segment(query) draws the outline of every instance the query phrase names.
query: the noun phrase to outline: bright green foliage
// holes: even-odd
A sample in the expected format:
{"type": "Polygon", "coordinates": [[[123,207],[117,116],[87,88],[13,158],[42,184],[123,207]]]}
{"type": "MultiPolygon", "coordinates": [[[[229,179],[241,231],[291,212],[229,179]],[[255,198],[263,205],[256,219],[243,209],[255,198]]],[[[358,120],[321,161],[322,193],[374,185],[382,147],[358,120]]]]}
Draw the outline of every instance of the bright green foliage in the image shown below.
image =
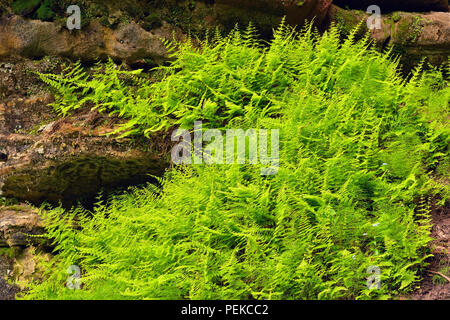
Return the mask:
{"type": "Polygon", "coordinates": [[[92,214],[78,208],[70,212],[59,209],[44,212],[49,236],[54,238],[58,255],[51,263],[44,282],[33,284],[24,298],[93,299],[292,299],[385,298],[411,288],[426,257],[430,225],[428,195],[449,193],[431,178],[442,163],[447,162],[449,138],[448,119],[449,86],[438,69],[422,74],[419,69],[408,82],[397,74],[397,62],[375,51],[364,41],[354,43],[353,36],[341,44],[335,27],[321,37],[306,29],[299,33],[281,25],[269,46],[264,48],[256,41],[250,28],[244,33],[234,32],[226,38],[215,37],[198,48],[188,44],[180,45],[170,66],[159,68],[163,79],[152,84],[139,79],[136,73],[121,71],[109,64],[105,75],[99,71],[90,79],[78,69],[68,77],[40,75],[62,93],[56,108],[65,113],[89,103],[129,119],[128,133],[152,132],[179,124],[189,128],[195,120],[202,120],[212,128],[276,128],[280,130],[280,169],[275,176],[261,176],[257,165],[198,165],[171,169],[163,179],[161,189],[150,186],[99,203],[92,214]],[[68,265],[79,265],[82,271],[83,290],[65,289],[68,265]],[[381,268],[381,290],[369,290],[366,285],[370,265],[381,268]],[[141,82],[139,86],[130,85],[130,78],[141,82]]]}

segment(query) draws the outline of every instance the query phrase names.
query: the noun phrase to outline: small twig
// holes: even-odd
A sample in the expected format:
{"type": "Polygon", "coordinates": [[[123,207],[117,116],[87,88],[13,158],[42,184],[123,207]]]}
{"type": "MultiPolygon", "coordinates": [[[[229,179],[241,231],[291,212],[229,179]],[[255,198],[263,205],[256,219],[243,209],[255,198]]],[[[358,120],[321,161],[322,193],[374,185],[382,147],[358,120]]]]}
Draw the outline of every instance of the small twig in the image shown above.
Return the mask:
{"type": "Polygon", "coordinates": [[[437,274],[444,278],[449,282],[450,282],[450,278],[449,277],[445,275],[440,272],[432,271],[428,271],[431,273],[437,274]]]}

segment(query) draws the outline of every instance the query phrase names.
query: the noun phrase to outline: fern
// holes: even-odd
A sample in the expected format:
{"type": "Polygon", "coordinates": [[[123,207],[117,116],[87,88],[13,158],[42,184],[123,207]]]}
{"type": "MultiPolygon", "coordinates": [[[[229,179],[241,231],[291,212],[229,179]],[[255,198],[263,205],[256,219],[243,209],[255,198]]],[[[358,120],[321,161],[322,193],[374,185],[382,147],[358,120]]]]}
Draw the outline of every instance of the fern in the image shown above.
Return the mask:
{"type": "Polygon", "coordinates": [[[59,253],[41,283],[33,283],[23,297],[27,299],[356,299],[387,298],[410,289],[419,278],[417,271],[428,255],[426,248],[430,239],[429,198],[445,188],[432,179],[436,169],[448,158],[448,124],[437,112],[448,114],[449,85],[438,69],[427,72],[417,70],[408,81],[399,76],[398,61],[373,49],[366,39],[340,42],[336,26],[321,37],[309,26],[299,32],[281,24],[269,46],[263,46],[255,39],[252,26],[242,33],[235,29],[225,38],[217,33],[199,48],[190,43],[178,44],[171,65],[157,68],[159,81],[147,81],[140,71],[123,71],[110,62],[89,77],[78,66],[65,72],[71,76],[39,75],[61,94],[55,108],[63,114],[92,103],[101,111],[115,113],[130,120],[122,129],[125,134],[146,134],[180,125],[191,129],[194,120],[203,120],[208,128],[276,128],[280,130],[280,169],[276,176],[262,177],[257,166],[201,165],[174,168],[165,174],[160,191],[154,186],[137,189],[102,202],[89,214],[80,208],[65,213],[62,209],[43,210],[48,233],[59,253]],[[82,268],[83,290],[69,290],[64,287],[65,269],[74,263],[82,268]],[[378,265],[382,274],[381,290],[369,290],[366,285],[367,268],[378,265]]]}

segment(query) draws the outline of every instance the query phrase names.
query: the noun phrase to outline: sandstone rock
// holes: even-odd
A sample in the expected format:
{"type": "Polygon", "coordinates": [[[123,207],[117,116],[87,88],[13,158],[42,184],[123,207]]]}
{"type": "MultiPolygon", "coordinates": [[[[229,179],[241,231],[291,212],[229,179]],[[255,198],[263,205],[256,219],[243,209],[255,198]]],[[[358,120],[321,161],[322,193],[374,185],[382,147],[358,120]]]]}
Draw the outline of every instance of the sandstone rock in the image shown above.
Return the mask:
{"type": "Polygon", "coordinates": [[[110,191],[155,180],[148,175],[155,175],[160,176],[168,165],[164,158],[156,152],[152,143],[156,143],[157,139],[145,146],[134,143],[130,140],[123,139],[119,141],[112,137],[108,137],[104,135],[110,128],[106,126],[94,126],[90,127],[85,123],[92,117],[92,113],[88,112],[55,122],[44,131],[39,134],[28,134],[8,133],[0,134],[0,144],[3,150],[8,156],[8,161],[0,163],[0,186],[3,196],[11,197],[38,205],[44,201],[57,205],[60,201],[65,206],[76,205],[78,201],[90,203],[101,190],[110,191]]]}
{"type": "MultiPolygon", "coordinates": [[[[399,12],[395,12],[387,15],[382,15],[381,22],[381,29],[372,29],[371,34],[380,50],[389,46],[394,46],[394,53],[401,55],[405,70],[409,70],[420,61],[422,57],[426,57],[428,61],[434,65],[439,65],[448,61],[450,49],[450,12],[415,13],[399,12]]],[[[333,5],[329,11],[329,20],[341,26],[344,30],[348,31],[355,27],[360,21],[369,17],[369,15],[362,11],[352,10],[345,10],[333,5]]],[[[363,32],[367,31],[367,25],[363,24],[363,32]]]]}
{"type": "MultiPolygon", "coordinates": [[[[35,58],[49,55],[92,61],[109,57],[129,63],[144,63],[159,64],[167,58],[167,52],[160,39],[171,39],[174,31],[176,40],[184,39],[183,31],[188,32],[191,27],[198,31],[219,26],[225,30],[230,30],[237,22],[242,29],[251,21],[267,39],[271,36],[272,29],[277,27],[284,15],[287,22],[293,25],[301,25],[307,20],[315,19],[316,25],[323,30],[329,20],[348,20],[352,22],[367,16],[364,11],[342,10],[335,6],[331,6],[331,0],[218,0],[213,3],[195,2],[193,9],[183,13],[178,17],[173,17],[162,9],[158,9],[161,14],[173,20],[172,25],[160,20],[154,22],[149,13],[142,21],[127,23],[119,23],[115,29],[108,28],[93,19],[81,30],[68,30],[60,24],[35,20],[29,20],[13,15],[4,15],[0,20],[0,57],[16,55],[35,58]],[[183,25],[184,30],[174,27],[173,23],[183,25]],[[179,18],[184,22],[177,22],[179,18]]],[[[424,25],[425,34],[436,33],[436,42],[431,44],[432,37],[426,40],[426,45],[421,43],[425,36],[419,39],[415,46],[403,46],[407,54],[414,54],[414,60],[422,51],[434,61],[440,62],[445,49],[445,29],[448,24],[445,20],[448,16],[429,16],[433,23],[424,25]]],[[[390,1],[379,0],[364,2],[357,1],[362,9],[367,9],[366,4],[379,4],[382,10],[392,4],[398,4],[402,9],[413,8],[412,4],[426,3],[428,7],[443,10],[448,10],[448,0],[412,1],[408,5],[400,0],[390,1]]],[[[383,39],[377,34],[376,39],[384,43],[396,43],[394,35],[390,34],[388,29],[389,17],[384,16],[383,21],[386,26],[383,39]]],[[[347,4],[354,4],[357,2],[348,1],[347,4]]],[[[179,9],[178,4],[170,4],[179,9]]],[[[116,11],[120,11],[121,6],[117,6],[116,11]]],[[[418,18],[422,14],[414,13],[418,18]]]]}
{"type": "Polygon", "coordinates": [[[419,62],[424,56],[432,65],[439,65],[448,61],[450,50],[450,13],[444,12],[433,12],[424,14],[404,13],[400,13],[396,16],[386,16],[382,21],[382,28],[371,33],[378,44],[393,45],[395,51],[403,56],[403,61],[409,65],[419,62]]]}
{"type": "Polygon", "coordinates": [[[169,165],[165,157],[170,154],[169,144],[161,137],[140,140],[120,139],[113,135],[106,136],[125,120],[109,117],[87,109],[61,119],[49,104],[55,100],[33,73],[23,71],[34,66],[34,70],[50,69],[53,64],[44,59],[40,62],[24,62],[13,62],[12,72],[0,72],[0,94],[3,98],[0,108],[0,192],[3,196],[31,202],[38,205],[44,201],[57,205],[61,202],[67,206],[76,205],[78,200],[90,203],[101,190],[110,191],[148,182],[155,181],[148,174],[161,175],[169,165]]]}
{"type": "MultiPolygon", "coordinates": [[[[3,15],[0,19],[0,57],[5,56],[17,55],[33,58],[38,58],[48,55],[53,56],[68,57],[74,60],[93,61],[110,57],[132,63],[140,62],[145,59],[155,64],[159,64],[167,58],[167,51],[160,39],[175,39],[180,40],[184,38],[183,31],[188,32],[192,25],[197,30],[204,30],[215,27],[220,26],[225,30],[231,30],[237,22],[242,27],[246,27],[250,21],[262,32],[268,35],[278,26],[284,15],[288,23],[295,25],[302,25],[306,19],[310,20],[315,19],[316,25],[320,26],[325,17],[332,0],[261,0],[257,1],[249,0],[217,0],[213,5],[196,2],[195,7],[191,12],[184,13],[178,18],[159,10],[178,25],[178,19],[183,19],[182,23],[186,30],[178,28],[164,21],[154,20],[154,15],[149,15],[140,22],[120,23],[114,19],[113,15],[104,18],[110,26],[115,25],[114,29],[106,27],[96,20],[91,20],[80,30],[69,31],[65,26],[60,23],[26,19],[16,15],[3,15]],[[184,22],[184,20],[193,21],[192,23],[184,22]]],[[[167,10],[179,8],[177,4],[172,4],[167,10]]]]}
{"type": "Polygon", "coordinates": [[[29,283],[35,281],[42,281],[42,275],[45,270],[45,264],[41,263],[51,261],[52,255],[38,250],[34,247],[27,247],[14,259],[13,270],[11,276],[15,281],[21,290],[26,289],[29,283]]]}
{"type": "MultiPolygon", "coordinates": [[[[12,281],[9,281],[12,277],[14,265],[14,261],[12,257],[8,254],[0,251],[0,300],[14,300],[15,294],[19,292],[19,288],[16,286],[10,283],[12,281]]],[[[8,248],[9,254],[12,250],[8,248]]]]}
{"type": "Polygon", "coordinates": [[[17,206],[0,207],[0,247],[5,247],[27,246],[31,244],[40,244],[46,241],[45,239],[31,236],[29,235],[40,235],[44,233],[44,230],[41,219],[37,212],[37,209],[33,209],[32,207],[24,205],[15,205],[17,206]]]}
{"type": "Polygon", "coordinates": [[[399,10],[404,11],[449,11],[449,4],[448,0],[335,0],[334,4],[344,8],[348,7],[350,9],[359,9],[366,10],[369,6],[374,5],[378,5],[383,13],[387,13],[393,11],[399,10]]]}
{"type": "Polygon", "coordinates": [[[93,19],[88,26],[81,30],[69,30],[51,22],[45,22],[37,20],[28,20],[16,15],[8,16],[4,15],[0,20],[0,57],[16,55],[33,58],[48,56],[58,56],[87,61],[94,61],[98,59],[109,57],[131,63],[144,59],[152,59],[155,64],[162,63],[167,57],[167,52],[161,40],[166,38],[172,39],[174,35],[180,40],[183,36],[181,30],[164,23],[161,27],[148,32],[135,23],[122,23],[114,30],[103,26],[93,19]]]}

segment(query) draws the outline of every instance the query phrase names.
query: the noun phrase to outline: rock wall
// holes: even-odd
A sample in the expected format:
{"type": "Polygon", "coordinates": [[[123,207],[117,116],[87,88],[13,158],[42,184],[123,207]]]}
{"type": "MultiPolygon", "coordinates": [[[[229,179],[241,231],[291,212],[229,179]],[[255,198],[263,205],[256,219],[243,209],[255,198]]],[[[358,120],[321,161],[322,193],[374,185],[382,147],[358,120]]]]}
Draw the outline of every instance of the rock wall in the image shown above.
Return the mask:
{"type": "Polygon", "coordinates": [[[449,4],[448,0],[334,0],[333,3],[338,6],[345,8],[366,10],[370,5],[375,5],[379,6],[383,13],[388,13],[394,11],[424,12],[433,11],[440,11],[449,12],[449,4]]]}
{"type": "MultiPolygon", "coordinates": [[[[401,61],[404,67],[405,71],[410,71],[424,56],[430,64],[439,65],[448,62],[448,58],[450,54],[450,12],[430,12],[426,13],[408,12],[393,12],[393,13],[382,15],[380,21],[380,28],[371,29],[371,36],[375,41],[380,50],[392,45],[394,53],[402,57],[401,61]]],[[[346,10],[334,5],[328,11],[329,23],[333,22],[341,26],[342,29],[348,31],[354,28],[360,21],[368,19],[370,15],[363,11],[355,10],[346,10]]],[[[362,27],[364,32],[368,31],[367,25],[363,23],[362,27]]]]}
{"type": "Polygon", "coordinates": [[[448,29],[450,25],[450,14],[448,10],[448,0],[334,0],[343,7],[330,4],[333,0],[258,0],[172,1],[145,1],[125,0],[121,2],[108,2],[98,0],[73,2],[79,4],[83,13],[81,30],[68,30],[65,25],[67,17],[63,9],[65,1],[59,3],[49,21],[34,20],[25,17],[38,17],[36,7],[20,10],[7,5],[5,0],[0,0],[0,10],[4,12],[0,19],[0,57],[21,56],[35,59],[47,56],[67,57],[73,60],[92,61],[108,57],[131,64],[148,65],[158,65],[167,59],[167,52],[160,39],[175,39],[182,41],[189,32],[194,36],[202,37],[209,29],[217,27],[224,31],[230,30],[237,24],[244,28],[251,21],[265,38],[269,38],[273,28],[277,27],[284,16],[291,25],[301,25],[306,21],[313,19],[320,30],[325,30],[332,21],[340,24],[344,30],[350,30],[361,20],[370,17],[365,12],[368,6],[374,4],[379,5],[382,13],[382,28],[371,32],[381,49],[392,43],[397,52],[403,55],[408,68],[419,60],[419,56],[427,56],[432,64],[441,64],[449,53],[448,29]],[[425,9],[429,13],[404,12],[425,9]],[[364,10],[348,10],[342,8],[359,8],[364,10]],[[434,9],[442,12],[431,13],[434,9]],[[390,12],[399,9],[403,10],[399,12],[390,12]],[[22,13],[22,17],[13,13],[22,13]]]}
{"type": "Polygon", "coordinates": [[[146,59],[150,60],[155,64],[160,64],[167,58],[166,51],[161,39],[172,37],[174,31],[176,36],[181,41],[181,31],[165,23],[160,27],[151,31],[146,31],[135,23],[121,23],[115,30],[102,26],[97,20],[92,20],[83,30],[72,32],[52,22],[45,22],[38,20],[30,20],[16,15],[0,17],[0,57],[15,55],[32,58],[40,58],[46,56],[53,56],[68,57],[75,60],[80,59],[84,61],[95,61],[99,59],[105,59],[109,56],[117,60],[123,60],[131,63],[146,59]]]}
{"type": "Polygon", "coordinates": [[[117,139],[115,135],[107,136],[105,134],[114,130],[124,120],[111,118],[94,111],[84,110],[65,118],[60,118],[49,104],[54,101],[52,95],[32,72],[58,72],[62,67],[62,60],[45,59],[40,61],[31,61],[26,59],[0,64],[0,75],[0,155],[4,155],[0,163],[0,195],[40,205],[44,200],[56,205],[60,202],[67,206],[76,205],[78,200],[85,200],[88,204],[101,190],[110,191],[125,186],[135,185],[153,181],[148,174],[161,175],[168,166],[167,153],[168,144],[157,136],[139,141],[128,139],[117,139]]]}
{"type": "Polygon", "coordinates": [[[0,248],[5,247],[16,247],[34,245],[42,245],[47,242],[47,240],[39,237],[33,237],[33,236],[42,234],[44,231],[42,220],[38,214],[38,210],[30,206],[24,205],[11,205],[9,206],[0,207],[0,248]]]}
{"type": "MultiPolygon", "coordinates": [[[[309,20],[315,19],[317,26],[321,26],[332,0],[262,0],[258,1],[248,0],[218,0],[211,4],[198,1],[151,8],[139,7],[133,21],[130,16],[122,12],[116,5],[109,9],[111,16],[82,17],[83,26],[81,30],[69,30],[64,26],[64,16],[51,22],[29,19],[13,14],[14,10],[10,10],[0,18],[0,56],[18,55],[31,58],[39,58],[47,55],[60,56],[89,61],[110,57],[130,63],[150,61],[154,64],[160,64],[167,57],[167,53],[160,39],[172,39],[183,40],[185,34],[193,31],[197,34],[204,34],[208,28],[220,27],[224,32],[234,28],[237,23],[244,28],[251,22],[268,38],[274,27],[278,26],[284,15],[287,22],[294,25],[300,25],[309,20]],[[145,15],[139,10],[147,10],[153,13],[145,15]],[[173,13],[184,10],[177,16],[173,13]],[[190,10],[189,3],[194,3],[190,10]]],[[[126,9],[130,1],[124,1],[122,11],[126,9]]],[[[92,10],[86,3],[81,9],[92,10]]],[[[25,16],[36,17],[28,12],[25,16]]]]}

